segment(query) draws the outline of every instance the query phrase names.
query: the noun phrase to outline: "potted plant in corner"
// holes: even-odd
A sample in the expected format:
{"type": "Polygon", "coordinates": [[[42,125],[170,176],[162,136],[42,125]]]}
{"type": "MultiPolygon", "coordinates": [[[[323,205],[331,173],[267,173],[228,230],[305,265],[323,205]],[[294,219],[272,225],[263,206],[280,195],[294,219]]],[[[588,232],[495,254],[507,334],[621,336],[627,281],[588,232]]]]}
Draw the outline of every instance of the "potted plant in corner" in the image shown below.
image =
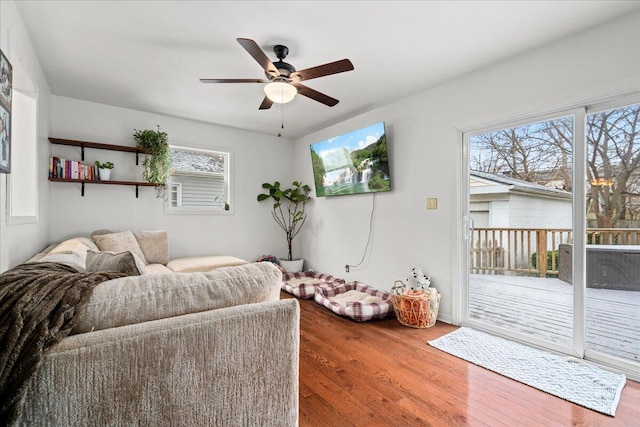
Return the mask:
{"type": "Polygon", "coordinates": [[[306,219],[305,208],[305,204],[310,198],[308,195],[311,189],[308,185],[304,185],[298,181],[293,182],[291,188],[282,189],[278,180],[274,184],[266,183],[262,183],[262,188],[269,192],[257,195],[257,201],[263,201],[269,199],[273,199],[273,209],[271,213],[275,221],[285,233],[288,247],[288,258],[279,260],[282,267],[288,272],[293,272],[302,271],[304,262],[304,259],[293,260],[292,253],[292,242],[303,226],[306,219]]]}
{"type": "Polygon", "coordinates": [[[143,177],[147,182],[159,184],[156,188],[157,193],[157,197],[163,197],[166,193],[166,183],[171,163],[167,132],[160,131],[160,126],[157,124],[157,130],[138,130],[134,129],[134,137],[137,147],[146,150],[145,158],[142,164],[143,168],[143,177]]]}
{"type": "Polygon", "coordinates": [[[94,165],[98,168],[98,172],[99,180],[103,181],[107,181],[110,180],[110,175],[111,171],[114,167],[113,163],[108,161],[103,163],[96,161],[94,165]]]}

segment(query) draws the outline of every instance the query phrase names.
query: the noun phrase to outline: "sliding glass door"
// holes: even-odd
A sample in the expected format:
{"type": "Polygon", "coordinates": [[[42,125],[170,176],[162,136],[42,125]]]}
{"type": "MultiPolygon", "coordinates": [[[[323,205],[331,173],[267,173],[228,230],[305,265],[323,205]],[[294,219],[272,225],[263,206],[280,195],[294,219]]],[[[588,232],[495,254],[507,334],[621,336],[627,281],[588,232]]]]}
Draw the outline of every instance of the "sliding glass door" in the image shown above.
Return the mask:
{"type": "Polygon", "coordinates": [[[626,365],[630,362],[640,363],[640,104],[633,104],[614,108],[601,107],[588,110],[586,117],[586,173],[587,181],[586,204],[586,299],[585,313],[586,323],[586,353],[602,360],[626,365]]]}
{"type": "Polygon", "coordinates": [[[463,192],[464,239],[461,243],[462,301],[462,323],[579,357],[586,357],[619,367],[640,377],[640,121],[640,104],[622,105],[620,101],[615,107],[583,108],[484,129],[477,129],[463,133],[464,181],[467,185],[463,192]]]}
{"type": "Polygon", "coordinates": [[[574,115],[566,114],[465,135],[468,146],[468,210],[466,215],[471,226],[468,231],[468,301],[467,320],[481,327],[499,331],[504,334],[560,348],[565,351],[572,348],[573,332],[573,286],[559,278],[561,269],[568,261],[560,254],[560,246],[572,243],[573,228],[572,159],[574,132],[574,115]]]}

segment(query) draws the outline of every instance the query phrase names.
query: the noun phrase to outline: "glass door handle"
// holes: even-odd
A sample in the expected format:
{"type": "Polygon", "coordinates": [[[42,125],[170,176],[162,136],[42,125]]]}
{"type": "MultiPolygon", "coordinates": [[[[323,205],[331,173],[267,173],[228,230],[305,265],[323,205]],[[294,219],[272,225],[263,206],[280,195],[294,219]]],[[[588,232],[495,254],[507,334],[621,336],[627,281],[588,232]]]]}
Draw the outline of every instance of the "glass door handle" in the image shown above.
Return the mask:
{"type": "Polygon", "coordinates": [[[473,236],[475,225],[473,219],[467,215],[463,216],[464,224],[464,232],[463,237],[465,240],[469,240],[473,238],[473,236]]]}

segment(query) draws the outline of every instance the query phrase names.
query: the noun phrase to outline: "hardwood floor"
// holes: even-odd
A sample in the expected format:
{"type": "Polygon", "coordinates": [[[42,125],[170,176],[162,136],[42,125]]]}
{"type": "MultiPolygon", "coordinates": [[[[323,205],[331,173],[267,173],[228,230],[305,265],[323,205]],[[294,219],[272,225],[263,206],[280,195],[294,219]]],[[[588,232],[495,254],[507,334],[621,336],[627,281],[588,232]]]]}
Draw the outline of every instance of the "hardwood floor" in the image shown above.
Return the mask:
{"type": "MultiPolygon", "coordinates": [[[[403,326],[393,317],[382,320],[359,323],[338,316],[311,300],[299,300],[301,308],[300,401],[300,426],[336,427],[341,426],[589,426],[640,426],[640,383],[627,380],[615,418],[586,409],[466,362],[429,346],[426,342],[452,331],[457,327],[439,322],[432,328],[419,330],[403,326]]],[[[291,298],[284,291],[281,298],[291,298]]]]}

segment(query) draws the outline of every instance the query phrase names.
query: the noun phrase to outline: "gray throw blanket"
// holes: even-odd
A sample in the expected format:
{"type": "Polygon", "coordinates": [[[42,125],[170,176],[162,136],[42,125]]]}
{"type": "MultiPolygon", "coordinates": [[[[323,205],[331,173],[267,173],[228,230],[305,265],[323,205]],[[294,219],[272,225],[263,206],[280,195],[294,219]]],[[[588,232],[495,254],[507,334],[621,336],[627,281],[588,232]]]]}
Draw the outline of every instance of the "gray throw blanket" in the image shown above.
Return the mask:
{"type": "Polygon", "coordinates": [[[21,265],[0,274],[0,426],[11,425],[19,421],[27,390],[39,368],[45,351],[68,335],[81,318],[95,286],[104,281],[124,276],[124,274],[112,272],[88,273],[80,273],[68,266],[56,263],[34,263],[21,265]]]}

